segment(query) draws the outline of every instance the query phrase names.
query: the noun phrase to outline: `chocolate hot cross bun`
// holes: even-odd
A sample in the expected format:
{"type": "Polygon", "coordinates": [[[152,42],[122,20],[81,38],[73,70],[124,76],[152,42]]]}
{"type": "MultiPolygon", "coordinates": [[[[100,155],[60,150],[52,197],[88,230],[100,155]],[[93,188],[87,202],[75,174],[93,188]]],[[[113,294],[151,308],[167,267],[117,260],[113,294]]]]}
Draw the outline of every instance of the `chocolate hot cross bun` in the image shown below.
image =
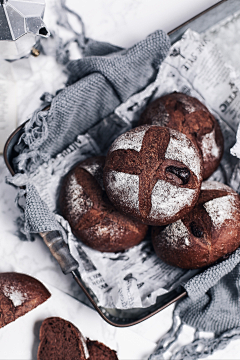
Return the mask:
{"type": "Polygon", "coordinates": [[[136,245],[142,241],[146,234],[148,227],[143,224],[120,213],[114,207],[110,202],[103,187],[103,170],[105,158],[100,156],[90,158],[77,164],[63,179],[60,189],[59,199],[58,203],[61,214],[67,219],[74,235],[87,245],[92,248],[102,252],[115,252],[124,250],[136,245]]]}
{"type": "Polygon", "coordinates": [[[217,168],[223,155],[224,145],[224,141],[220,127],[214,116],[209,111],[206,106],[202,104],[199,100],[186,94],[175,92],[161,97],[153,101],[143,112],[139,121],[139,125],[147,124],[154,125],[166,126],[179,131],[191,138],[199,148],[203,159],[203,179],[207,179],[217,168]]]}
{"type": "Polygon", "coordinates": [[[195,204],[199,195],[202,178],[202,165],[200,153],[196,146],[184,135],[175,130],[158,126],[154,126],[144,125],[131,130],[118,137],[111,146],[107,155],[104,170],[104,185],[108,196],[112,203],[121,211],[149,225],[161,225],[168,224],[180,218],[190,211],[195,204]]]}
{"type": "Polygon", "coordinates": [[[197,203],[192,211],[181,219],[165,227],[153,227],[152,232],[152,242],[156,253],[161,259],[170,264],[181,268],[190,269],[200,268],[211,264],[233,252],[240,244],[240,202],[238,194],[228,186],[214,181],[207,181],[202,183],[201,192],[197,203]]]}

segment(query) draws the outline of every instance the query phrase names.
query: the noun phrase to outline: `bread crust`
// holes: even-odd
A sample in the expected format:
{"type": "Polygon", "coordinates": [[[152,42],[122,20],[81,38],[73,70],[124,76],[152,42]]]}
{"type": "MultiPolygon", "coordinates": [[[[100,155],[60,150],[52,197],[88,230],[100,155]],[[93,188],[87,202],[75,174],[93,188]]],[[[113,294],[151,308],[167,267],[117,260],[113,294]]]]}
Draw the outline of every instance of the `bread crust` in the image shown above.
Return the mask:
{"type": "Polygon", "coordinates": [[[14,272],[9,272],[7,273],[1,273],[0,276],[0,327],[2,327],[22,316],[47,300],[51,295],[50,293],[42,283],[36,279],[28,275],[14,272]]]}
{"type": "Polygon", "coordinates": [[[118,360],[117,354],[116,351],[113,350],[108,347],[102,343],[98,341],[93,341],[89,339],[87,339],[87,345],[89,353],[89,360],[118,360]]]}
{"type": "Polygon", "coordinates": [[[87,349],[86,340],[77,327],[76,327],[70,322],[59,317],[51,317],[44,320],[41,326],[39,335],[40,341],[39,348],[38,346],[37,360],[73,360],[77,359],[80,360],[84,360],[89,359],[89,353],[87,349]]]}
{"type": "Polygon", "coordinates": [[[175,130],[158,126],[144,125],[126,132],[115,140],[108,152],[104,169],[104,185],[108,196],[111,202],[122,212],[139,220],[148,225],[156,225],[161,226],[172,222],[183,216],[192,209],[198,199],[202,178],[202,162],[200,153],[197,147],[184,135],[175,130]]]}
{"type": "Polygon", "coordinates": [[[103,170],[105,157],[93,157],[77,164],[64,178],[61,185],[59,200],[59,206],[61,214],[67,219],[71,227],[73,234],[89,247],[102,252],[116,252],[126,250],[140,243],[144,238],[148,229],[147,226],[121,213],[112,205],[107,196],[103,186],[103,170]]]}
{"type": "Polygon", "coordinates": [[[208,266],[227,256],[239,247],[240,243],[240,202],[238,194],[228,186],[217,182],[207,181],[203,183],[201,192],[197,203],[192,211],[180,220],[163,228],[155,226],[152,230],[152,241],[155,252],[161,259],[171,265],[186,269],[194,269],[208,266]]]}
{"type": "Polygon", "coordinates": [[[39,335],[40,341],[39,348],[38,346],[37,360],[109,360],[118,360],[117,353],[99,341],[93,341],[85,338],[79,329],[70,322],[59,317],[49,317],[42,322],[39,335]]]}
{"type": "Polygon", "coordinates": [[[224,141],[220,126],[217,121],[204,104],[194,97],[182,93],[174,92],[173,93],[163,96],[155,100],[149,105],[146,108],[140,116],[139,125],[147,124],[164,126],[172,128],[181,132],[188,136],[196,145],[200,150],[203,162],[203,179],[206,180],[218,167],[222,157],[224,149],[224,141]]]}

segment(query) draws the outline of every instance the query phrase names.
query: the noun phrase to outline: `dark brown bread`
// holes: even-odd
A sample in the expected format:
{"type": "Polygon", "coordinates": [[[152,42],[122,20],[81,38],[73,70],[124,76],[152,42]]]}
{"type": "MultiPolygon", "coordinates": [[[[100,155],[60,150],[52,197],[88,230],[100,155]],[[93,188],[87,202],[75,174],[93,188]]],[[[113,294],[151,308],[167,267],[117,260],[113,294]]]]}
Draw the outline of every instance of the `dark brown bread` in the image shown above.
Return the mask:
{"type": "Polygon", "coordinates": [[[118,360],[117,353],[102,343],[88,339],[86,340],[77,327],[76,327],[70,322],[58,317],[51,317],[44,320],[41,326],[39,335],[40,341],[37,357],[37,360],[113,360],[118,360]]]}
{"type": "Polygon", "coordinates": [[[70,322],[65,320],[58,317],[51,317],[44,320],[41,326],[39,338],[40,338],[40,344],[38,350],[37,356],[37,360],[84,360],[89,359],[89,354],[87,349],[86,340],[78,329],[70,322]]]}
{"type": "Polygon", "coordinates": [[[182,93],[174,92],[157,99],[147,106],[140,118],[139,125],[147,124],[165,126],[175,129],[185,134],[195,142],[201,151],[203,162],[203,179],[207,179],[217,168],[223,155],[224,146],[224,142],[220,126],[214,117],[204,105],[197,99],[182,93]]]}
{"type": "Polygon", "coordinates": [[[61,185],[59,200],[59,207],[62,214],[68,221],[74,235],[91,248],[104,252],[116,252],[124,250],[134,246],[141,242],[145,237],[148,227],[135,220],[128,217],[116,210],[110,202],[103,187],[103,168],[106,157],[92,157],[83,162],[77,164],[65,177],[61,185]]]}
{"type": "Polygon", "coordinates": [[[190,269],[200,268],[211,264],[233,252],[240,244],[240,202],[238,194],[229,187],[223,184],[216,182],[207,181],[202,184],[202,188],[198,202],[191,212],[180,220],[165,227],[154,227],[152,230],[152,242],[156,253],[161,259],[170,264],[181,268],[190,269]]]}
{"type": "Polygon", "coordinates": [[[43,284],[34,278],[24,274],[12,272],[7,273],[1,273],[0,276],[0,327],[3,327],[9,323],[14,321],[21,316],[22,316],[47,300],[51,295],[47,289],[43,285],[43,284]]]}
{"type": "Polygon", "coordinates": [[[192,209],[198,199],[202,178],[202,162],[199,150],[187,136],[175,130],[158,126],[144,125],[131,130],[120,136],[115,140],[108,152],[104,169],[104,185],[108,196],[111,202],[121,211],[149,225],[163,225],[168,224],[180,218],[192,209]]]}
{"type": "Polygon", "coordinates": [[[88,339],[87,340],[87,345],[89,353],[89,360],[118,360],[118,358],[116,353],[117,352],[109,348],[105,345],[104,344],[97,341],[92,341],[88,339]]]}

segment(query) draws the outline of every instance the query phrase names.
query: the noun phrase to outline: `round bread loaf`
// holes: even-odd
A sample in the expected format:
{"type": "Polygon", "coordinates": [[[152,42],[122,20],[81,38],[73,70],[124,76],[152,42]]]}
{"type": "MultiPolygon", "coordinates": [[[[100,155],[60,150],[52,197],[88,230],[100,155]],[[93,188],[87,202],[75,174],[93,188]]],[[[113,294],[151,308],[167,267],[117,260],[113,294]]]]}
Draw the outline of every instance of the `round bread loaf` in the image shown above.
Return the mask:
{"type": "Polygon", "coordinates": [[[83,162],[77,164],[64,178],[61,185],[59,199],[59,207],[62,214],[68,221],[74,235],[91,248],[104,252],[115,252],[122,251],[140,243],[145,237],[148,227],[135,220],[128,217],[118,212],[109,201],[103,186],[103,168],[106,157],[92,157],[83,162]]]}
{"type": "Polygon", "coordinates": [[[108,152],[104,169],[104,185],[108,196],[112,203],[121,211],[141,221],[146,224],[158,226],[168,224],[180,218],[192,209],[198,199],[202,178],[202,160],[198,149],[187,136],[175,130],[158,126],[145,125],[133,129],[123,134],[116,139],[110,148],[108,152]]]}
{"type": "Polygon", "coordinates": [[[51,295],[44,285],[40,282],[34,278],[24,274],[12,272],[7,273],[1,273],[0,276],[0,328],[3,327],[9,323],[14,321],[21,316],[22,316],[47,300],[51,295]]]}
{"type": "Polygon", "coordinates": [[[171,265],[186,269],[194,269],[203,267],[212,264],[221,258],[227,256],[235,250],[240,244],[240,202],[238,194],[228,186],[214,181],[207,181],[202,183],[201,191],[198,202],[191,212],[181,219],[165,227],[153,227],[152,232],[152,242],[156,253],[162,260],[171,265]]]}
{"type": "Polygon", "coordinates": [[[197,145],[201,151],[203,162],[203,179],[207,179],[217,168],[223,155],[224,146],[224,142],[220,126],[214,117],[205,106],[197,99],[182,93],[174,92],[157,99],[147,106],[140,118],[139,125],[147,124],[154,125],[166,126],[182,132],[193,140],[197,145]]]}

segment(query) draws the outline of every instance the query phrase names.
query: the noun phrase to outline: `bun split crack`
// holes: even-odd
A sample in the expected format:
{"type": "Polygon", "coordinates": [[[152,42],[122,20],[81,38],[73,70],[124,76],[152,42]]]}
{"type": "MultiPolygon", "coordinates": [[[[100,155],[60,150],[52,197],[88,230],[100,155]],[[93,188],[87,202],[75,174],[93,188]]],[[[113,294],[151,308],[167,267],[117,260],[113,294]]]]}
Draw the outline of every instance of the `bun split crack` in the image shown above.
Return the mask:
{"type": "Polygon", "coordinates": [[[240,243],[240,202],[238,194],[228,186],[217,182],[207,181],[202,183],[201,192],[198,201],[193,210],[181,219],[165,227],[152,227],[152,241],[156,254],[167,263],[185,269],[192,269],[204,267],[210,265],[227,256],[239,247],[240,243]]]}
{"type": "Polygon", "coordinates": [[[161,226],[172,222],[180,218],[194,206],[198,198],[202,179],[202,167],[201,156],[196,146],[183,134],[175,130],[158,126],[143,125],[129,131],[117,138],[110,148],[106,158],[104,170],[104,185],[108,196],[110,200],[118,210],[148,225],[156,225],[161,226]]]}

